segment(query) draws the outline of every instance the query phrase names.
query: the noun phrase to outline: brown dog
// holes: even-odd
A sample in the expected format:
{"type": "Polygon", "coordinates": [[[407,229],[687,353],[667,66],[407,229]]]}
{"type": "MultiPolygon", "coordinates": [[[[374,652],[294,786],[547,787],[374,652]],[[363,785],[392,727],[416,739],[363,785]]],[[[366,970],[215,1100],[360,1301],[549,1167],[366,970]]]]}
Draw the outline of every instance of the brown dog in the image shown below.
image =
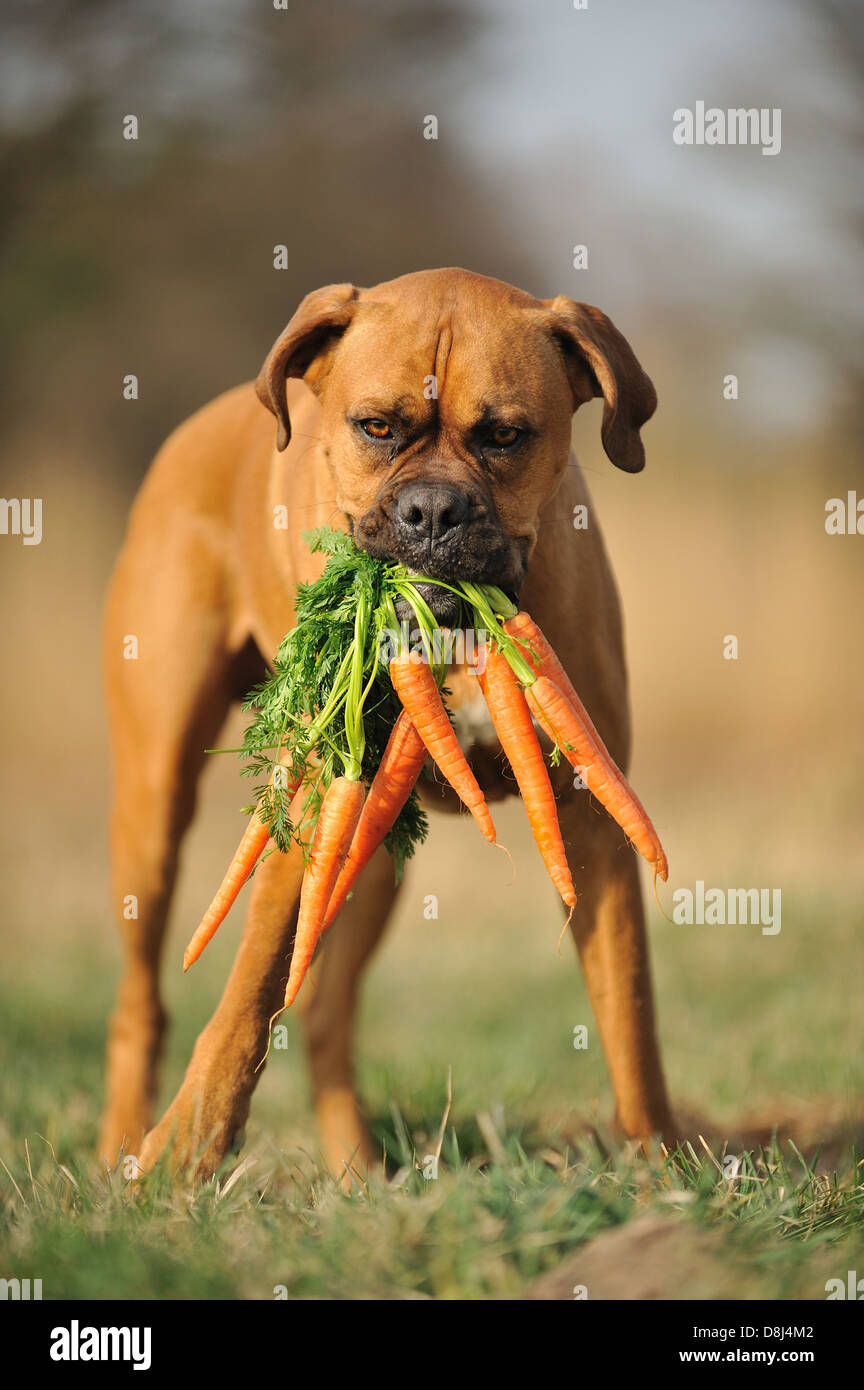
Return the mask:
{"type": "MultiPolygon", "coordinates": [[[[248,383],[218,398],[174,432],[157,457],[136,502],[106,609],[105,664],[114,756],[113,893],[127,953],[108,1045],[108,1094],[100,1151],[112,1165],[123,1147],[147,1170],[162,1153],[200,1177],[214,1172],[245,1124],[271,1017],[281,1001],[290,956],[302,867],[300,855],[270,855],[254,877],[242,943],[219,1006],[197,1043],[183,1083],[162,1121],[149,1133],[164,1019],[158,979],[161,948],[182,835],[193,816],[196,778],[231,704],[250,687],[292,623],[296,583],[318,577],[322,557],[309,554],[300,532],[328,522],[349,527],[362,547],[439,577],[493,582],[519,597],[553,642],[619,767],[627,768],[630,739],[619,605],[600,531],[580,471],[570,458],[571,414],[593,395],[604,397],[602,443],[614,465],[635,473],[645,464],[639,429],[655,410],[656,394],[626,341],[601,311],[563,297],[543,302],[496,280],[449,268],[409,275],[367,291],[335,284],[308,295],[270,352],[254,389],[248,383]],[[588,529],[573,530],[574,506],[588,507],[588,529]],[[128,635],[138,638],[138,660],[124,659],[128,635]]],[[[561,825],[580,899],[572,924],[612,1078],[620,1124],[631,1138],[671,1133],[671,1119],[658,1051],[637,859],[612,820],[575,789],[567,765],[557,773],[561,825]]],[[[395,895],[391,861],[380,850],[326,940],[303,1021],[324,1151],[334,1172],[364,1171],[375,1157],[353,1092],[351,1038],[359,975],[384,929],[395,895]]],[[[489,794],[502,794],[498,761],[476,746],[468,751],[489,794]]],[[[476,681],[449,681],[466,729],[476,681]]],[[[448,623],[446,591],[427,586],[439,622],[448,623]]]]}

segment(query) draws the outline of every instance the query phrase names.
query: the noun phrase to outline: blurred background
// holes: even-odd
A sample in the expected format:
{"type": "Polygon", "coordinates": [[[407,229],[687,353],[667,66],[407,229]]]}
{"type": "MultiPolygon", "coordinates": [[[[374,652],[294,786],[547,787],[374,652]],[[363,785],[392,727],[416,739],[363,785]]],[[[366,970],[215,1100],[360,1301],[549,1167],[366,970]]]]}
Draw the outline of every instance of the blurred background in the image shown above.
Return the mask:
{"type": "MultiPolygon", "coordinates": [[[[38,7],[8,0],[0,17],[2,495],[43,498],[42,544],[0,535],[4,632],[0,751],[4,778],[2,1047],[7,1061],[0,1153],[37,1131],[84,1154],[95,1141],[104,1027],[119,961],[107,892],[108,761],[98,664],[101,603],[133,495],[164,435],[209,398],[254,374],[303,294],[329,281],[371,284],[419,268],[460,264],[546,297],[561,293],[601,306],[625,333],[657,387],[661,406],[645,432],[649,466],[638,478],[616,472],[600,449],[600,402],[580,410],[573,436],[602,520],[624,602],[635,730],[633,780],[662,834],[672,865],[669,885],[782,888],[782,933],[769,937],[752,928],[673,927],[650,905],[665,1056],[675,1099],[725,1128],[790,1120],[819,1138],[857,1125],[862,1076],[862,572],[864,537],[826,535],[825,502],[864,485],[858,442],[862,426],[861,157],[864,12],[853,0],[707,4],[613,0],[578,12],[568,0],[383,0],[274,7],[245,0],[46,0],[38,7]],[[673,144],[673,111],[705,106],[782,108],[782,152],[673,144]],[[125,374],[139,376],[140,399],[123,401],[125,374]],[[125,115],[138,116],[138,141],[122,139],[125,115]],[[726,375],[738,376],[739,399],[723,399],[726,375]],[[738,661],[722,656],[728,634],[739,638],[738,661]],[[438,116],[438,140],[422,138],[428,114],[438,116]],[[272,268],[275,245],[287,246],[287,269],[272,268]],[[575,245],[587,246],[588,268],[573,268],[575,245]]],[[[537,1127],[612,1111],[600,1049],[573,1053],[572,1026],[591,1019],[574,962],[555,953],[559,918],[516,805],[501,820],[520,872],[513,888],[460,821],[436,821],[427,852],[410,871],[396,921],[369,978],[361,1029],[362,1077],[374,1111],[441,1097],[448,1064],[454,1068],[454,1115],[503,1105],[537,1127]],[[423,920],[425,894],[439,895],[439,920],[423,920]]],[[[175,1019],[164,1088],[167,1100],[222,986],[240,929],[237,913],[191,978],[180,977],[181,949],[237,838],[245,787],[231,758],[207,768],[199,815],[187,846],[166,961],[167,1000],[175,1019]]],[[[252,1119],[285,1140],[312,1134],[297,1048],[269,1066],[252,1119]]]]}

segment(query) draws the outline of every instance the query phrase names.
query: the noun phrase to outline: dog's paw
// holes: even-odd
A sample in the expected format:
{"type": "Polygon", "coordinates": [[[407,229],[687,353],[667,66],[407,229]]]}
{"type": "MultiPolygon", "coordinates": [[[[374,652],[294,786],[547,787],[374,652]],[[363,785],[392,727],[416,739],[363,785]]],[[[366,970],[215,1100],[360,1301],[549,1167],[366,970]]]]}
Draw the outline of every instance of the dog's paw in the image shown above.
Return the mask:
{"type": "Polygon", "coordinates": [[[143,1177],[157,1168],[176,1176],[184,1176],[197,1183],[207,1181],[217,1173],[223,1162],[241,1147],[249,1105],[232,1096],[228,1103],[222,1104],[207,1091],[206,1085],[197,1084],[188,1077],[179,1093],[157,1125],[145,1136],[138,1159],[139,1177],[143,1177]]]}

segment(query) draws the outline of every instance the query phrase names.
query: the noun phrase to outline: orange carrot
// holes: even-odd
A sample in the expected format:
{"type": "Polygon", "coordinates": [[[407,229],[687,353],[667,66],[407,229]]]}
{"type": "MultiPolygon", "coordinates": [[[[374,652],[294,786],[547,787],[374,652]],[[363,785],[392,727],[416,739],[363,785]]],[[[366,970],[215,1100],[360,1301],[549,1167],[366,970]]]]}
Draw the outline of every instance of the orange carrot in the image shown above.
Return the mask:
{"type": "Polygon", "coordinates": [[[578,739],[566,740],[574,746],[568,749],[550,726],[537,702],[529,702],[538,722],[552,739],[559,742],[568,760],[584,777],[586,784],[618,822],[665,882],[668,872],[668,864],[659,839],[646,812],[611,757],[557,655],[537,623],[523,610],[503,623],[505,631],[519,641],[522,654],[535,673],[551,679],[572,706],[581,731],[580,753],[576,751],[578,739]],[[626,824],[603,797],[611,796],[623,813],[628,823],[639,828],[640,835],[630,834],[626,824]],[[526,651],[520,643],[527,643],[534,652],[526,651]]]}
{"type": "Polygon", "coordinates": [[[487,840],[495,844],[496,833],[485,798],[461,749],[445,709],[431,669],[417,651],[392,658],[389,668],[392,682],[404,707],[433,759],[471,813],[487,840]]]}
{"type": "Polygon", "coordinates": [[[328,905],[336,882],[346,860],[363,807],[366,789],[361,781],[342,776],[333,778],[323,798],[303,881],[294,946],[283,1006],[287,1008],[294,1000],[304,979],[322,931],[328,905]]]}
{"type": "MultiPolygon", "coordinates": [[[[197,960],[224,920],[268,842],[269,836],[268,826],[257,810],[252,813],[243,836],[218,890],[188,945],[184,954],[183,968],[185,973],[197,960]]],[[[289,796],[293,796],[301,780],[299,776],[288,782],[286,789],[289,796]]],[[[286,752],[280,757],[279,765],[286,766],[293,756],[286,752]]]]}
{"type": "Polygon", "coordinates": [[[667,860],[655,830],[641,803],[614,762],[580,702],[577,707],[552,679],[542,674],[526,691],[528,704],[561,747],[567,758],[580,773],[587,787],[622,828],[632,842],[665,882],[668,874],[667,860]]]}
{"type": "MultiPolygon", "coordinates": [[[[537,676],[542,674],[552,680],[569,699],[582,719],[594,728],[583,704],[558,656],[540,628],[527,612],[521,611],[515,616],[502,624],[507,633],[519,641],[521,655],[537,676]],[[527,643],[532,650],[526,650],[522,643],[527,643]]],[[[537,722],[552,742],[556,742],[555,734],[535,707],[532,712],[537,722]]]]}
{"type": "Polygon", "coordinates": [[[538,625],[527,612],[520,611],[516,616],[503,622],[504,630],[519,642],[521,654],[537,675],[543,675],[552,680],[579,710],[581,706],[581,701],[556,653],[538,625]],[[533,650],[525,650],[524,642],[533,650]]]}
{"type": "Polygon", "coordinates": [[[554,794],[543,755],[534,730],[531,713],[519,683],[505,657],[491,648],[487,648],[485,672],[478,671],[478,677],[496,732],[516,778],[533,834],[550,876],[566,905],[572,909],[577,899],[560,831],[554,794]]]}
{"type": "Polygon", "coordinates": [[[421,771],[427,755],[426,747],[407,713],[403,710],[394,726],[362,810],[346,860],[332,893],[322,929],[327,930],[337,915],[355,884],[362,870],[391,829],[409,797],[421,771]]]}

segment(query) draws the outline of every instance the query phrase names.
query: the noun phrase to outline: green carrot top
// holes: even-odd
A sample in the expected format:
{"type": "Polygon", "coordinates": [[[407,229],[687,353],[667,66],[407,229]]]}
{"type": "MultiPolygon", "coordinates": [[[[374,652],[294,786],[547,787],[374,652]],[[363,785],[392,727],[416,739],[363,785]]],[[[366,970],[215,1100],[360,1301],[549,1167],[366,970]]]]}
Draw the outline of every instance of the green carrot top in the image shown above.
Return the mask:
{"type": "MultiPolygon", "coordinates": [[[[329,557],[319,580],[298,586],[295,627],[283,639],[268,677],[250,692],[243,706],[254,714],[239,751],[246,762],[243,773],[260,779],[255,803],[278,848],[286,852],[292,839],[307,840],[325,790],[335,775],[372,781],[401,707],[387,673],[387,660],[408,642],[423,653],[442,688],[449,662],[446,641],[417,585],[434,583],[453,591],[462,601],[462,625],[492,637],[521,677],[525,663],[516,643],[502,630],[499,619],[512,616],[516,610],[500,589],[466,583],[448,584],[429,577],[410,574],[404,566],[377,559],[360,550],[348,534],[325,527],[304,536],[311,550],[329,557]],[[300,819],[291,820],[291,774],[302,775],[306,795],[300,819]],[[408,600],[415,618],[410,624],[397,618],[396,600],[408,600]],[[289,755],[286,768],[273,768],[285,749],[289,755]]],[[[414,791],[385,841],[400,875],[406,861],[427,834],[427,820],[414,791]]]]}

